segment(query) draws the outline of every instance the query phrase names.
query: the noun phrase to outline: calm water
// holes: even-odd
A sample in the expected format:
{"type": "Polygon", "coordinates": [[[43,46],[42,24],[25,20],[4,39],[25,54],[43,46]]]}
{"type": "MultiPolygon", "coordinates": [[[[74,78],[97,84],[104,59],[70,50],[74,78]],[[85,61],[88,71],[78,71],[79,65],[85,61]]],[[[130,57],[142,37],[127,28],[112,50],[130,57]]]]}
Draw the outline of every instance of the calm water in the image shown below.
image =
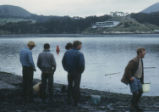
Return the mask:
{"type": "MultiPolygon", "coordinates": [[[[86,60],[86,69],[82,77],[81,87],[86,88],[91,88],[91,89],[107,91],[122,93],[130,93],[129,88],[120,82],[122,76],[124,71],[124,69],[127,64],[129,60],[136,56],[136,48],[141,47],[145,47],[147,50],[147,54],[144,60],[144,67],[157,67],[150,69],[145,69],[145,82],[151,83],[151,92],[144,95],[158,96],[159,94],[159,56],[159,39],[159,35],[147,35],[149,36],[143,35],[127,35],[123,36],[121,35],[119,36],[93,37],[94,38],[88,37],[80,38],[76,37],[77,38],[70,37],[64,38],[66,37],[50,38],[45,37],[43,38],[32,38],[34,37],[26,38],[16,38],[12,37],[4,38],[0,38],[0,71],[4,71],[13,73],[21,75],[21,66],[19,60],[19,52],[21,48],[25,47],[26,43],[30,40],[35,41],[37,45],[33,52],[33,57],[36,64],[38,55],[43,49],[42,47],[45,42],[51,43],[51,52],[54,53],[57,63],[57,70],[55,73],[55,82],[65,84],[67,83],[66,77],[66,73],[63,69],[61,63],[62,58],[65,51],[64,47],[66,43],[75,40],[79,40],[83,42],[83,47],[82,52],[84,53],[86,60]],[[55,51],[56,45],[60,46],[61,51],[58,56],[55,51]],[[108,75],[112,73],[114,75],[108,75]]],[[[40,72],[38,68],[35,74],[34,78],[40,78],[40,72]]]]}

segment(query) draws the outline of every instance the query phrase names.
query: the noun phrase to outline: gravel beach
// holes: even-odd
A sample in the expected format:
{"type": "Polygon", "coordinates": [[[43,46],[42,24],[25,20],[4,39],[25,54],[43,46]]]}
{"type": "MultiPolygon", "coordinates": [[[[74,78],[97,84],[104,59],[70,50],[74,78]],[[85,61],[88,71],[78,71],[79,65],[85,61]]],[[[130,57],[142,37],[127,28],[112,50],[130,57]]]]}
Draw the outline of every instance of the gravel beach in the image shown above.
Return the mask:
{"type": "MultiPolygon", "coordinates": [[[[2,72],[0,72],[0,112],[129,112],[129,104],[131,97],[130,95],[123,94],[119,94],[107,92],[98,91],[86,89],[81,89],[81,95],[80,104],[76,107],[73,106],[69,104],[67,104],[67,93],[65,89],[60,89],[66,85],[55,84],[54,87],[54,101],[50,102],[44,104],[38,96],[37,94],[34,94],[34,102],[32,103],[26,103],[23,101],[22,94],[22,87],[21,89],[22,83],[22,78],[19,76],[13,74],[2,72]],[[100,103],[96,105],[92,103],[91,99],[91,95],[98,95],[102,98],[100,103]]],[[[144,111],[145,112],[159,112],[159,97],[151,97],[143,96],[141,100],[141,105],[140,105],[144,111]]],[[[34,84],[35,84],[40,81],[36,79],[35,81],[34,79],[34,84]]]]}

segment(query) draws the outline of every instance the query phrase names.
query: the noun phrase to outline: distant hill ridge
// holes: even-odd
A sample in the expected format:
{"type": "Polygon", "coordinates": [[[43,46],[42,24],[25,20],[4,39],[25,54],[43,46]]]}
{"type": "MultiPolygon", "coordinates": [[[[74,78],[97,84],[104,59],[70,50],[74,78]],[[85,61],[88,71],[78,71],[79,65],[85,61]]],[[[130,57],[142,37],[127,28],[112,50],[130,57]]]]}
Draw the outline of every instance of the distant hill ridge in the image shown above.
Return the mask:
{"type": "MultiPolygon", "coordinates": [[[[23,8],[19,7],[20,6],[6,5],[0,5],[0,17],[3,18],[32,18],[33,15],[34,17],[38,15],[34,15],[28,11],[23,8]]],[[[143,13],[149,13],[147,14],[155,12],[159,12],[159,2],[156,3],[147,8],[140,12],[143,13]]]]}
{"type": "Polygon", "coordinates": [[[17,6],[7,5],[0,5],[0,17],[9,18],[13,17],[20,18],[28,18],[32,16],[32,14],[26,10],[22,8],[17,6]]]}
{"type": "Polygon", "coordinates": [[[147,8],[140,12],[143,13],[150,13],[159,12],[159,2],[156,3],[147,8]]]}

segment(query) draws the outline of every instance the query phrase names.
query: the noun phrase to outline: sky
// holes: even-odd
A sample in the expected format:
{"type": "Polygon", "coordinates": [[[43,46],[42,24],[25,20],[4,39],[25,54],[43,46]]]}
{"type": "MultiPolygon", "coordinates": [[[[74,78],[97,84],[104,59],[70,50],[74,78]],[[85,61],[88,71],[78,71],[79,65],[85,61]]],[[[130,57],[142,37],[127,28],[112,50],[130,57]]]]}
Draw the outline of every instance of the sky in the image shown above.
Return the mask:
{"type": "Polygon", "coordinates": [[[50,15],[67,16],[65,15],[72,16],[79,16],[84,17],[92,15],[99,15],[108,14],[113,11],[120,11],[128,13],[135,12],[139,12],[144,9],[157,2],[159,2],[159,0],[0,0],[0,5],[12,5],[19,6],[26,9],[27,10],[32,13],[42,15],[50,15]]]}

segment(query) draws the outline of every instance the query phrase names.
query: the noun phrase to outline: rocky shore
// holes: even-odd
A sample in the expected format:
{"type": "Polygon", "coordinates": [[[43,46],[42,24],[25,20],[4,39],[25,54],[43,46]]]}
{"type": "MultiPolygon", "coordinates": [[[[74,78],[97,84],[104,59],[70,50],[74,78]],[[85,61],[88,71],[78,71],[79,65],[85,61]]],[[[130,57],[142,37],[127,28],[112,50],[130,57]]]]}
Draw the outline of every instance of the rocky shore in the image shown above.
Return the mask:
{"type": "MultiPolygon", "coordinates": [[[[67,94],[65,89],[60,89],[66,85],[55,84],[54,89],[54,93],[55,93],[53,101],[48,103],[42,103],[40,98],[35,93],[34,99],[34,103],[31,103],[27,104],[23,101],[22,94],[21,85],[22,87],[22,78],[19,76],[14,75],[9,73],[0,72],[0,112],[129,112],[129,104],[131,97],[130,95],[112,93],[108,92],[97,91],[86,89],[82,89],[81,92],[81,96],[80,103],[78,107],[75,107],[71,105],[68,105],[66,101],[67,97],[67,94]],[[101,101],[100,103],[96,105],[92,103],[91,99],[91,95],[98,95],[102,97],[101,101]]],[[[159,112],[159,97],[147,97],[143,96],[141,102],[141,106],[144,110],[144,112],[159,112]]],[[[35,84],[40,81],[38,80],[34,80],[34,84],[35,84]]]]}

